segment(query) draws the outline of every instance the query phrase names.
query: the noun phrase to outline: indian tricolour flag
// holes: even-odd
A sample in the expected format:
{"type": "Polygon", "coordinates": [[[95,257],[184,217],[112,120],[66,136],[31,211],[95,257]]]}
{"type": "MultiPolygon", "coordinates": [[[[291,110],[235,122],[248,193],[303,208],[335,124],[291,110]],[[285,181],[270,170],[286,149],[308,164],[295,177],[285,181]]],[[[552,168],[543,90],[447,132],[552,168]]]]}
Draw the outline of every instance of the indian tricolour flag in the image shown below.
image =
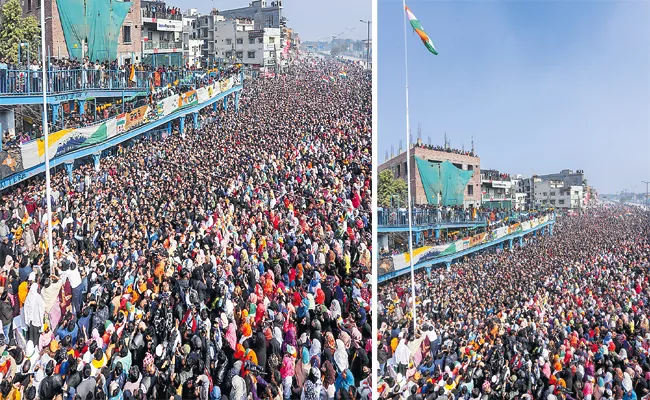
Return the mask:
{"type": "Polygon", "coordinates": [[[419,20],[418,20],[407,6],[405,6],[405,10],[408,17],[411,25],[413,29],[418,35],[428,50],[435,55],[439,55],[433,44],[431,40],[424,30],[419,20]]]}
{"type": "Polygon", "coordinates": [[[347,78],[347,74],[346,71],[340,71],[339,73],[339,77],[343,78],[347,78]]]}

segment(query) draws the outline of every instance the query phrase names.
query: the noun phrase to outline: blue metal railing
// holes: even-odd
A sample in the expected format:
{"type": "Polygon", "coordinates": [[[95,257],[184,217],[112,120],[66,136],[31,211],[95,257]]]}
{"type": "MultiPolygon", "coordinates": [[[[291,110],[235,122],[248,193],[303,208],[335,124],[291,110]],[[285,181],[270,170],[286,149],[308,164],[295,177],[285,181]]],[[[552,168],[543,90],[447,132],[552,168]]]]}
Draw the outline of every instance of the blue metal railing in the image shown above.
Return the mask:
{"type": "MultiPolygon", "coordinates": [[[[133,81],[128,71],[104,70],[88,70],[77,69],[73,70],[47,71],[47,93],[56,94],[82,90],[132,90],[147,89],[153,79],[155,71],[135,71],[133,81]]],[[[0,70],[0,95],[35,95],[42,94],[43,87],[42,72],[38,70],[0,70]]],[[[205,72],[196,70],[192,71],[172,71],[160,73],[160,87],[179,81],[187,82],[205,75],[205,72]]]]}
{"type": "MultiPolygon", "coordinates": [[[[433,225],[445,223],[472,223],[481,224],[486,222],[487,215],[483,214],[478,214],[476,218],[472,218],[470,214],[463,212],[451,214],[437,210],[421,209],[413,209],[412,222],[414,226],[433,225]]],[[[408,213],[406,209],[378,209],[378,226],[403,227],[408,226],[408,213]]]]}
{"type": "MultiPolygon", "coordinates": [[[[413,226],[428,226],[440,224],[482,224],[489,222],[502,221],[506,219],[509,223],[513,223],[529,219],[532,216],[536,216],[540,213],[531,213],[514,211],[478,212],[476,218],[472,218],[471,213],[464,210],[449,212],[441,210],[427,209],[418,209],[416,208],[412,210],[412,222],[413,226]]],[[[408,227],[408,212],[405,208],[395,209],[384,209],[380,208],[377,212],[378,216],[378,225],[382,227],[408,227]]]]}

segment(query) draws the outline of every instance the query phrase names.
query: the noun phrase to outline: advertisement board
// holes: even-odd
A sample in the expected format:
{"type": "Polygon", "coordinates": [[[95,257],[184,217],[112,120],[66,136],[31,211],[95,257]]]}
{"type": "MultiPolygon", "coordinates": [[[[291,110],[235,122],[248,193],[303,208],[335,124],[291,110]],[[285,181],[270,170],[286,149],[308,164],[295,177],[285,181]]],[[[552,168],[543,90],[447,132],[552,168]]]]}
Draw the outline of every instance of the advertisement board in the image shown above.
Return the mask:
{"type": "Polygon", "coordinates": [[[156,19],[157,26],[157,30],[160,31],[167,31],[182,32],[182,20],[156,19]]]}

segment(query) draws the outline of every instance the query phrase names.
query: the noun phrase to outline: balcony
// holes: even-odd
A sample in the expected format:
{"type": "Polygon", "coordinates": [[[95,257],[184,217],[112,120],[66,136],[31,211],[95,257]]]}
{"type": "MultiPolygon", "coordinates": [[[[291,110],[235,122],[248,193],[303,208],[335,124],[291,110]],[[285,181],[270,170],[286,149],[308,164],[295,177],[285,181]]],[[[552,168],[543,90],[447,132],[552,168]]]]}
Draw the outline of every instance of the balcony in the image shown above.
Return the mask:
{"type": "Polygon", "coordinates": [[[154,12],[147,9],[142,9],[142,14],[143,22],[156,22],[155,19],[179,20],[182,21],[182,15],[178,13],[173,14],[164,12],[154,12]]]}
{"type": "Polygon", "coordinates": [[[513,199],[506,194],[501,194],[489,193],[487,194],[483,194],[482,196],[482,200],[485,201],[504,201],[511,200],[513,199]]]}
{"type": "Polygon", "coordinates": [[[183,44],[180,40],[176,42],[144,42],[144,53],[148,54],[169,53],[182,52],[183,48],[183,44]]]}

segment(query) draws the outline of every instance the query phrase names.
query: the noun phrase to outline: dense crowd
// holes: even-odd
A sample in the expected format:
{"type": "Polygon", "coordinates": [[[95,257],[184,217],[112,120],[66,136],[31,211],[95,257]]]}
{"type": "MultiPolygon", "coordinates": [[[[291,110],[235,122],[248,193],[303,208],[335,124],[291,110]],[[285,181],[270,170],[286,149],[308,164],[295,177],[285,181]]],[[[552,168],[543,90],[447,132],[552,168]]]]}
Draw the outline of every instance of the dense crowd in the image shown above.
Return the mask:
{"type": "MultiPolygon", "coordinates": [[[[48,57],[47,88],[49,92],[62,92],[92,88],[101,89],[116,88],[140,88],[147,87],[156,73],[158,86],[164,86],[172,84],[178,80],[189,79],[196,72],[201,72],[193,65],[186,64],[182,66],[154,65],[147,63],[137,63],[121,62],[117,60],[109,61],[91,60],[88,56],[82,59],[72,58],[60,58],[48,57]],[[132,65],[134,74],[132,79],[131,72],[132,65]]],[[[17,63],[10,62],[7,58],[0,58],[0,94],[35,93],[42,91],[42,64],[40,60],[33,59],[27,63],[24,59],[17,63]]]]}
{"type": "MultiPolygon", "coordinates": [[[[78,102],[74,105],[70,103],[60,109],[59,122],[53,123],[51,116],[48,121],[49,132],[54,132],[61,129],[76,128],[91,125],[148,104],[155,110],[157,102],[171,95],[183,93],[212,84],[215,80],[224,79],[239,75],[241,70],[239,66],[227,66],[218,71],[214,76],[209,74],[198,74],[191,79],[171,85],[162,87],[153,86],[153,91],[149,90],[138,95],[126,98],[123,106],[121,98],[109,103],[105,102],[99,104],[87,100],[83,116],[78,102]]],[[[5,130],[2,136],[3,148],[15,148],[28,141],[42,137],[42,127],[37,123],[32,127],[33,131],[27,132],[5,130]]]]}
{"type": "Polygon", "coordinates": [[[3,192],[0,210],[0,287],[0,319],[5,334],[0,335],[0,398],[57,399],[367,399],[370,393],[371,325],[371,76],[356,66],[347,66],[348,78],[333,84],[320,81],[321,70],[336,73],[342,66],[331,61],[305,61],[275,79],[246,81],[237,114],[233,108],[204,117],[200,130],[188,126],[184,140],[176,134],[160,140],[142,139],[101,161],[99,172],[87,165],[76,169],[71,183],[63,171],[52,176],[54,266],[48,264],[43,179],[3,192]]]}
{"type": "Polygon", "coordinates": [[[448,146],[433,145],[421,143],[417,143],[413,145],[415,147],[438,151],[457,154],[462,155],[472,156],[476,156],[473,150],[471,151],[467,151],[460,149],[455,149],[448,146]]]}
{"type": "Polygon", "coordinates": [[[639,208],[611,207],[590,209],[586,214],[559,219],[552,236],[539,237],[508,251],[475,256],[427,276],[423,273],[416,273],[417,318],[418,332],[414,334],[411,316],[411,290],[409,277],[394,280],[379,289],[379,345],[377,353],[380,370],[380,392],[382,398],[457,400],[535,399],[554,400],[647,399],[650,393],[650,324],[648,320],[650,295],[650,213],[639,208]]]}

